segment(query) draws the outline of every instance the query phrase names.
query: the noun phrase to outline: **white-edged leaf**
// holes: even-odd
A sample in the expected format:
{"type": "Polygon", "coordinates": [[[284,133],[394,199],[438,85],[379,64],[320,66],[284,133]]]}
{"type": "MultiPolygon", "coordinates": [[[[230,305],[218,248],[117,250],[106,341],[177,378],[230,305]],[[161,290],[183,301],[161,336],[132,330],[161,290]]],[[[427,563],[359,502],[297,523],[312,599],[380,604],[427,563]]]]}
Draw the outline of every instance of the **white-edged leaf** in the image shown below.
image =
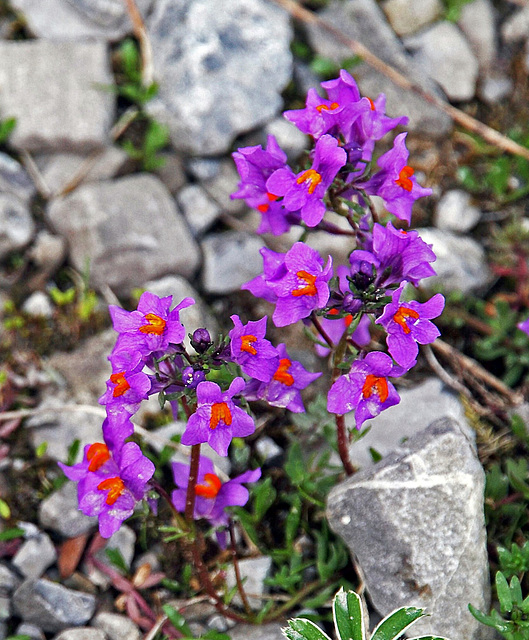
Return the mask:
{"type": "Polygon", "coordinates": [[[336,595],[333,601],[333,614],[336,632],[337,636],[339,640],[364,640],[364,617],[362,604],[360,596],[353,591],[344,592],[343,587],[336,595]]]}
{"type": "Polygon", "coordinates": [[[290,640],[330,640],[330,638],[313,622],[307,619],[297,618],[288,621],[288,627],[282,629],[282,633],[290,640]]]}
{"type": "Polygon", "coordinates": [[[424,610],[416,607],[403,607],[391,613],[380,622],[375,629],[370,640],[394,640],[403,634],[407,628],[417,620],[425,615],[424,610]]]}

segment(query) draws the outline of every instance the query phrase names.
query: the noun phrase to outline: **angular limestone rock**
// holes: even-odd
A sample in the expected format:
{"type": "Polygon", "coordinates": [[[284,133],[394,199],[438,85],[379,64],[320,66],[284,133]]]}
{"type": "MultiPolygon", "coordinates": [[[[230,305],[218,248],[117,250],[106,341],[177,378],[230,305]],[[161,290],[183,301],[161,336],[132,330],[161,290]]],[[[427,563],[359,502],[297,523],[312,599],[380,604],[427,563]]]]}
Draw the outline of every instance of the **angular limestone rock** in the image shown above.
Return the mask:
{"type": "Polygon", "coordinates": [[[467,606],[469,602],[479,609],[489,611],[489,575],[483,507],[484,473],[476,453],[471,431],[450,418],[443,418],[413,437],[374,467],[355,475],[331,491],[328,501],[328,516],[331,526],[343,539],[360,564],[373,605],[384,616],[400,606],[415,606],[425,608],[432,615],[414,624],[413,635],[436,634],[455,640],[476,640],[489,637],[488,630],[469,614],[467,606]]]}

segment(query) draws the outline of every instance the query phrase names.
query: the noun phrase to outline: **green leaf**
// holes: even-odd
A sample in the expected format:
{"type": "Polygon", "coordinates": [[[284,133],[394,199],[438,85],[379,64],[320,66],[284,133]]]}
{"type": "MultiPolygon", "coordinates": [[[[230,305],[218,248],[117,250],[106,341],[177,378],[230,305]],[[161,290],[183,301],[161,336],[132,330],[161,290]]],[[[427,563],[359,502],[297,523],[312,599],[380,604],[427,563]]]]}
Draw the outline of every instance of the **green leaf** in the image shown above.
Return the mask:
{"type": "Polygon", "coordinates": [[[6,520],[10,518],[11,516],[11,511],[9,505],[2,499],[0,499],[0,518],[2,518],[6,520]]]}
{"type": "Polygon", "coordinates": [[[501,612],[511,612],[513,608],[513,603],[509,586],[505,577],[501,571],[497,571],[495,578],[495,581],[498,599],[500,604],[501,612]]]}
{"type": "Polygon", "coordinates": [[[468,604],[468,608],[471,614],[481,623],[491,627],[495,627],[495,620],[489,615],[485,614],[479,610],[475,608],[472,604],[468,604]]]}
{"type": "Polygon", "coordinates": [[[4,542],[7,541],[24,536],[25,530],[21,528],[16,527],[8,529],[0,532],[0,542],[4,542]]]}
{"type": "Polygon", "coordinates": [[[294,498],[285,522],[285,540],[287,548],[291,547],[297,534],[301,517],[301,498],[297,494],[294,498]]]}
{"type": "Polygon", "coordinates": [[[275,500],[277,493],[275,489],[272,485],[272,478],[269,477],[257,486],[254,487],[253,496],[254,499],[253,510],[256,523],[260,522],[265,514],[271,506],[275,500]]]}
{"type": "Polygon", "coordinates": [[[523,599],[521,586],[518,576],[514,575],[511,579],[510,584],[510,591],[513,604],[516,606],[521,604],[523,599]]]}
{"type": "Polygon", "coordinates": [[[111,563],[117,568],[121,570],[125,573],[128,573],[129,567],[119,549],[115,548],[108,548],[104,550],[106,554],[111,563]]]}
{"type": "Polygon", "coordinates": [[[4,144],[12,132],[16,125],[16,118],[8,118],[5,120],[0,122],[0,144],[4,144]]]}
{"type": "Polygon", "coordinates": [[[343,587],[336,595],[333,601],[333,615],[336,633],[340,640],[363,640],[364,634],[364,617],[362,603],[360,597],[353,591],[344,592],[343,587]]]}
{"type": "Polygon", "coordinates": [[[162,606],[163,611],[171,623],[176,629],[180,631],[186,636],[193,638],[194,636],[185,619],[174,607],[168,604],[162,606]]]}
{"type": "Polygon", "coordinates": [[[297,619],[289,620],[287,625],[290,625],[283,630],[284,635],[290,640],[330,640],[329,638],[316,624],[309,620],[301,618],[297,619]]]}
{"type": "Polygon", "coordinates": [[[404,633],[405,630],[418,619],[425,615],[423,609],[414,607],[403,607],[394,612],[381,621],[372,634],[371,640],[394,640],[404,633]]]}
{"type": "Polygon", "coordinates": [[[38,458],[42,458],[45,454],[47,450],[48,446],[48,442],[44,441],[36,447],[35,452],[36,457],[38,458]]]}

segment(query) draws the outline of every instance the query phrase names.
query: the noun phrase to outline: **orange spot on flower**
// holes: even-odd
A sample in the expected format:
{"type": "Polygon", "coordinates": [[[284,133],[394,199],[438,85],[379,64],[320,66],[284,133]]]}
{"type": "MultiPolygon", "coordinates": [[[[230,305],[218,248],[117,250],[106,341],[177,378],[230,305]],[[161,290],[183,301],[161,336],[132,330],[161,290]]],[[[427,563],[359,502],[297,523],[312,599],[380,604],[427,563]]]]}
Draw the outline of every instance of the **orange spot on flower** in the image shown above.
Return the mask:
{"type": "Polygon", "coordinates": [[[377,110],[376,109],[374,101],[370,98],[366,96],[366,98],[368,101],[370,105],[370,109],[373,111],[377,110]]]}
{"type": "Polygon", "coordinates": [[[148,334],[162,335],[165,329],[166,325],[166,321],[157,315],[152,313],[149,313],[144,316],[147,324],[140,327],[140,332],[148,334]]]}
{"type": "Polygon", "coordinates": [[[111,458],[110,453],[107,446],[102,443],[93,443],[89,448],[86,455],[89,462],[88,470],[92,472],[97,470],[111,458]]]}
{"type": "Polygon", "coordinates": [[[378,377],[372,374],[368,374],[362,388],[362,394],[365,399],[369,398],[374,393],[378,396],[381,402],[385,402],[389,396],[387,379],[384,377],[378,377]]]}
{"type": "Polygon", "coordinates": [[[112,505],[116,502],[119,497],[123,492],[125,488],[123,481],[118,477],[114,477],[110,478],[107,478],[97,485],[97,489],[105,491],[109,490],[105,501],[108,505],[112,505]]]}
{"type": "Polygon", "coordinates": [[[407,324],[407,318],[412,318],[415,320],[419,318],[419,313],[411,309],[404,307],[400,307],[394,315],[393,319],[403,330],[405,334],[409,334],[411,331],[410,327],[407,324]]]}
{"type": "Polygon", "coordinates": [[[111,374],[110,379],[111,382],[116,385],[113,391],[113,397],[119,397],[123,395],[129,388],[130,390],[130,385],[126,379],[124,372],[120,372],[111,374]]]}
{"type": "Polygon", "coordinates": [[[302,173],[297,179],[297,183],[301,184],[305,182],[309,182],[308,193],[312,194],[322,179],[322,175],[313,169],[309,169],[302,173]]]}
{"type": "Polygon", "coordinates": [[[279,365],[273,377],[273,379],[278,381],[287,386],[292,386],[294,382],[294,378],[289,372],[292,363],[288,358],[280,359],[279,365]]]}
{"type": "Polygon", "coordinates": [[[210,429],[214,429],[218,426],[221,421],[227,426],[231,425],[232,421],[232,417],[231,412],[228,405],[224,402],[212,404],[210,420],[209,425],[210,429]]]}
{"type": "Polygon", "coordinates": [[[414,173],[414,169],[406,164],[400,171],[398,179],[394,181],[396,184],[404,189],[410,193],[413,187],[413,184],[410,178],[414,173]]]}
{"type": "MultiPolygon", "coordinates": [[[[265,203],[258,205],[257,208],[261,213],[265,213],[268,211],[269,207],[269,203],[265,203]]],[[[265,193],[270,202],[274,202],[280,197],[269,192],[265,193]]]]}
{"type": "Polygon", "coordinates": [[[325,111],[332,110],[333,110],[339,107],[339,104],[336,102],[332,102],[330,106],[323,104],[322,104],[316,107],[316,109],[320,114],[324,109],[325,111]]]}
{"type": "Polygon", "coordinates": [[[205,484],[197,484],[195,487],[195,494],[198,496],[212,499],[217,496],[222,485],[222,484],[218,476],[212,473],[206,473],[204,476],[205,484]]]}
{"type": "MultiPolygon", "coordinates": [[[[347,314],[343,319],[344,319],[346,327],[349,327],[353,320],[353,316],[351,314],[347,314]]],[[[329,310],[328,314],[334,316],[339,314],[340,313],[338,309],[334,308],[330,310],[329,310]]]]}
{"type": "Polygon", "coordinates": [[[292,295],[295,297],[299,297],[305,295],[313,296],[317,294],[317,289],[315,283],[317,276],[311,274],[303,270],[296,272],[296,276],[306,284],[299,289],[292,290],[292,295]]]}
{"type": "Polygon", "coordinates": [[[241,336],[241,351],[243,351],[255,355],[257,354],[257,349],[251,344],[257,341],[256,337],[250,334],[248,335],[241,336]]]}

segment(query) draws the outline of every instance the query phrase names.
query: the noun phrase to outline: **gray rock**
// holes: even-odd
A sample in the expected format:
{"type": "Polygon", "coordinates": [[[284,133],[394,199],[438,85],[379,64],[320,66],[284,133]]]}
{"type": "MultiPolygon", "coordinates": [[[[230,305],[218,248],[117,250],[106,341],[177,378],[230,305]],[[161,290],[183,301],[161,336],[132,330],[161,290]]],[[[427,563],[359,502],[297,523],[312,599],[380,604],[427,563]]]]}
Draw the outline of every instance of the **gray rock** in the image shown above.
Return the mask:
{"type": "Polygon", "coordinates": [[[514,43],[529,38],[529,5],[517,10],[504,21],[501,28],[501,35],[504,41],[508,43],[514,43]]]}
{"type": "Polygon", "coordinates": [[[282,624],[275,622],[259,625],[237,624],[229,633],[231,640],[284,640],[284,635],[281,630],[286,624],[282,624]]]}
{"type": "Polygon", "coordinates": [[[27,578],[40,578],[46,569],[56,562],[57,558],[57,554],[54,546],[47,534],[41,532],[37,537],[33,537],[25,541],[14,556],[12,562],[15,567],[27,578]]]}
{"type": "Polygon", "coordinates": [[[5,640],[8,636],[8,628],[6,624],[2,622],[0,622],[0,638],[1,640],[5,640]]]}
{"type": "Polygon", "coordinates": [[[139,629],[129,617],[117,614],[105,612],[102,612],[97,614],[91,622],[92,626],[102,630],[105,633],[108,640],[141,640],[141,634],[139,629]]]}
{"type": "Polygon", "coordinates": [[[51,318],[53,314],[54,309],[50,299],[43,291],[36,291],[25,300],[22,306],[22,310],[29,315],[36,317],[51,318]]]}
{"type": "Polygon", "coordinates": [[[470,230],[477,224],[481,217],[481,211],[475,206],[471,204],[471,196],[465,191],[458,189],[453,189],[445,193],[441,198],[437,204],[435,212],[435,224],[439,229],[464,233],[470,230]]]}
{"type": "Polygon", "coordinates": [[[256,451],[261,460],[265,462],[277,457],[283,454],[283,449],[271,438],[267,436],[259,438],[256,443],[255,446],[256,451]]]}
{"type": "Polygon", "coordinates": [[[187,180],[184,163],[181,156],[173,152],[160,152],[159,155],[164,160],[164,164],[160,167],[156,169],[155,173],[165,185],[172,194],[175,195],[186,184],[187,180]]]}
{"type": "Polygon", "coordinates": [[[8,620],[11,616],[11,602],[9,597],[0,595],[0,621],[4,621],[8,620]]]}
{"type": "MultiPolygon", "coordinates": [[[[132,26],[125,4],[120,0],[45,0],[12,0],[11,5],[23,13],[30,29],[38,37],[55,40],[76,40],[86,38],[97,38],[112,41],[118,40],[132,32],[132,26]]],[[[153,0],[135,0],[141,13],[145,16],[153,0]]]]}
{"type": "Polygon", "coordinates": [[[7,154],[0,152],[0,193],[8,193],[17,197],[27,203],[32,198],[36,191],[35,187],[29,175],[21,164],[7,154]]]}
{"type": "MultiPolygon", "coordinates": [[[[239,561],[240,574],[244,589],[248,597],[248,601],[252,609],[258,609],[262,607],[262,600],[260,597],[265,591],[264,579],[269,575],[272,565],[272,558],[268,556],[259,556],[261,557],[244,559],[239,561]]],[[[229,591],[236,585],[235,572],[231,564],[226,571],[226,584],[229,591]]],[[[240,606],[242,602],[239,594],[236,594],[232,601],[240,606]]]]}
{"type": "Polygon", "coordinates": [[[190,184],[181,189],[177,196],[177,201],[193,233],[196,237],[201,235],[211,227],[221,213],[221,210],[218,204],[212,200],[205,190],[199,184],[190,184]]]}
{"type": "Polygon", "coordinates": [[[291,77],[292,58],[289,48],[291,33],[288,15],[276,6],[262,0],[224,0],[221,10],[208,0],[158,0],[148,24],[149,35],[152,44],[155,73],[160,83],[160,91],[157,97],[149,103],[149,111],[159,120],[169,125],[174,146],[178,150],[197,155],[212,155],[225,153],[236,135],[261,125],[273,117],[281,105],[280,93],[291,77]]]}
{"type": "Polygon", "coordinates": [[[236,199],[232,200],[229,196],[237,190],[240,177],[231,158],[221,160],[202,158],[198,158],[189,160],[188,166],[189,170],[207,192],[223,210],[234,215],[238,215],[246,211],[247,208],[243,200],[236,199]]]}
{"type": "Polygon", "coordinates": [[[202,278],[204,290],[209,293],[220,294],[237,291],[242,284],[262,273],[262,259],[258,251],[264,246],[263,241],[254,235],[242,232],[232,231],[219,234],[213,234],[205,238],[201,243],[204,259],[202,278]]]}
{"type": "Polygon", "coordinates": [[[468,40],[472,49],[478,60],[480,70],[484,72],[488,71],[492,66],[497,56],[496,37],[496,30],[494,8],[490,0],[473,0],[472,2],[465,4],[462,8],[458,24],[468,40]]]}
{"type": "Polygon", "coordinates": [[[427,30],[405,39],[405,46],[413,52],[414,60],[423,67],[428,75],[440,84],[450,100],[460,101],[469,100],[475,95],[478,72],[478,61],[466,39],[456,25],[448,22],[440,22],[427,30]]]}
{"type": "Polygon", "coordinates": [[[21,200],[17,196],[7,193],[0,193],[0,259],[4,257],[11,252],[25,247],[31,240],[35,231],[35,225],[29,211],[27,203],[21,200]]]}
{"type": "Polygon", "coordinates": [[[487,630],[468,612],[467,603],[471,603],[479,609],[488,611],[490,598],[489,573],[483,510],[484,473],[477,457],[471,429],[461,427],[455,420],[446,418],[436,422],[423,432],[412,437],[405,444],[372,468],[357,474],[331,491],[328,500],[328,514],[330,525],[343,539],[360,564],[373,605],[383,616],[401,606],[416,606],[426,608],[430,616],[415,623],[413,633],[418,635],[435,633],[455,640],[475,640],[489,636],[487,630]]]}
{"type": "MultiPolygon", "coordinates": [[[[66,353],[58,352],[54,353],[46,362],[48,366],[63,377],[69,391],[78,403],[96,405],[98,398],[106,391],[106,383],[111,373],[111,368],[108,357],[116,342],[117,334],[112,328],[84,341],[75,351],[66,353]]],[[[102,438],[99,430],[95,418],[90,421],[91,426],[86,437],[102,438]]],[[[102,423],[104,413],[98,422],[102,423]]]]}
{"type": "Polygon", "coordinates": [[[437,258],[433,265],[437,275],[426,278],[422,281],[423,285],[429,287],[441,287],[446,291],[460,290],[466,293],[486,285],[490,280],[491,275],[486,262],[483,247],[470,237],[461,237],[449,232],[431,228],[423,228],[418,230],[421,237],[426,243],[432,245],[437,258]]]}
{"type": "Polygon", "coordinates": [[[10,138],[10,144],[17,148],[31,151],[62,150],[85,152],[105,146],[108,142],[109,132],[114,116],[114,98],[110,92],[99,89],[97,85],[109,85],[113,83],[110,67],[110,59],[106,44],[99,42],[80,42],[56,43],[44,40],[0,42],[0,114],[17,118],[17,124],[10,138]],[[60,108],[57,100],[60,95],[60,108]]]}
{"type": "Polygon", "coordinates": [[[54,637],[54,640],[107,640],[106,636],[103,630],[100,629],[83,627],[84,628],[74,628],[66,629],[54,637]]]}
{"type": "Polygon", "coordinates": [[[80,455],[85,444],[90,444],[96,441],[101,441],[102,435],[101,427],[105,414],[104,409],[100,407],[95,407],[93,412],[85,409],[75,410],[69,409],[64,411],[62,402],[56,398],[48,397],[40,406],[41,411],[26,422],[26,428],[30,429],[30,438],[32,445],[36,448],[46,441],[47,445],[46,454],[54,459],[62,461],[66,460],[70,446],[74,440],[80,439],[80,455]]]}
{"type": "Polygon", "coordinates": [[[69,627],[82,625],[89,621],[95,610],[96,599],[93,595],[69,589],[63,586],[44,579],[37,580],[27,580],[17,589],[13,596],[13,604],[15,612],[24,622],[37,625],[45,631],[54,632],[60,631],[69,627]]]}
{"type": "Polygon", "coordinates": [[[51,234],[45,230],[38,232],[33,243],[28,252],[29,258],[34,262],[36,266],[47,273],[52,273],[62,262],[66,254],[66,244],[63,238],[59,236],[51,234]]]}
{"type": "Polygon", "coordinates": [[[128,154],[121,148],[113,146],[103,148],[97,155],[91,156],[70,153],[54,154],[42,154],[35,159],[43,180],[51,194],[59,194],[83,170],[83,174],[80,184],[111,179],[115,177],[129,159],[128,154]],[[87,164],[90,163],[90,168],[86,171],[87,164]]]}
{"type": "MultiPolygon", "coordinates": [[[[283,118],[276,118],[265,126],[264,131],[265,135],[274,135],[279,145],[285,152],[289,161],[295,160],[300,156],[302,152],[308,148],[308,140],[307,136],[297,129],[295,125],[283,118]]],[[[263,147],[266,147],[266,138],[263,141],[263,147]]]]}
{"type": "Polygon", "coordinates": [[[128,294],[131,288],[143,285],[147,281],[170,273],[191,276],[199,265],[198,248],[166,187],[156,177],[145,174],[138,174],[118,180],[84,185],[68,196],[51,201],[46,213],[48,219],[55,229],[67,238],[70,248],[70,257],[76,269],[82,272],[90,259],[90,276],[93,286],[101,288],[108,285],[119,294],[128,294]]]}
{"type": "Polygon", "coordinates": [[[19,577],[4,564],[0,564],[0,593],[8,595],[10,594],[19,586],[21,581],[19,577]]]}
{"type": "Polygon", "coordinates": [[[68,481],[58,490],[45,499],[40,503],[38,513],[39,523],[42,527],[58,533],[67,538],[73,538],[94,529],[97,524],[97,518],[84,515],[78,508],[77,493],[76,483],[68,481]]]}
{"type": "Polygon", "coordinates": [[[28,636],[33,640],[45,640],[45,636],[41,628],[36,625],[25,623],[21,623],[16,630],[16,635],[24,635],[28,636]]]}
{"type": "Polygon", "coordinates": [[[439,18],[443,11],[443,4],[438,0],[387,0],[381,5],[387,18],[397,35],[401,36],[406,36],[418,31],[422,28],[439,18]]]}
{"type": "MultiPolygon", "coordinates": [[[[462,424],[466,423],[464,408],[456,395],[444,386],[438,378],[430,378],[414,388],[398,390],[401,400],[399,404],[389,408],[367,422],[371,427],[370,431],[357,442],[353,443],[350,448],[350,455],[353,463],[363,468],[373,465],[373,461],[369,450],[371,448],[383,456],[387,455],[408,438],[423,430],[430,424],[439,418],[450,417],[462,424]]],[[[353,415],[349,413],[346,417],[347,428],[354,429],[355,425],[353,415]]]]}
{"type": "MultiPolygon", "coordinates": [[[[385,62],[393,66],[425,90],[433,94],[440,95],[438,90],[425,73],[406,53],[400,41],[386,21],[382,12],[375,0],[333,0],[319,16],[341,30],[348,36],[362,43],[385,62]]],[[[380,73],[363,64],[354,67],[354,76],[363,94],[374,98],[381,92],[386,93],[388,114],[393,117],[405,115],[409,117],[409,129],[437,137],[441,137],[451,130],[452,124],[451,119],[443,112],[429,104],[409,90],[401,89],[380,73]]],[[[309,39],[316,52],[339,63],[344,59],[351,56],[351,50],[338,42],[334,37],[315,25],[308,27],[309,39]]]]}
{"type": "Polygon", "coordinates": [[[478,87],[478,94],[479,98],[488,104],[497,104],[508,97],[512,93],[514,85],[512,79],[506,75],[503,75],[492,72],[483,77],[478,87]]]}

